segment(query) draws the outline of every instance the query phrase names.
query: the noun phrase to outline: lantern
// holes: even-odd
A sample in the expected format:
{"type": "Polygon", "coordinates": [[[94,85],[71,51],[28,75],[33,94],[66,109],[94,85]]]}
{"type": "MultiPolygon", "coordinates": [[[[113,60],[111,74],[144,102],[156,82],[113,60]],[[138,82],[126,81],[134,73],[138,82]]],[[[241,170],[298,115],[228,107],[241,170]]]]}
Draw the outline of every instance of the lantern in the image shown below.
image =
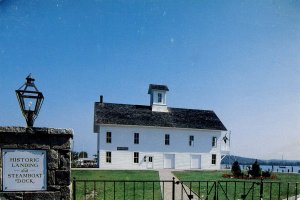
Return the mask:
{"type": "Polygon", "coordinates": [[[29,74],[26,79],[26,81],[17,91],[16,89],[16,93],[18,100],[22,113],[26,120],[27,124],[28,127],[32,127],[34,123],[34,122],[38,115],[44,99],[42,92],[38,91],[38,90],[34,83],[35,79],[29,74]]]}

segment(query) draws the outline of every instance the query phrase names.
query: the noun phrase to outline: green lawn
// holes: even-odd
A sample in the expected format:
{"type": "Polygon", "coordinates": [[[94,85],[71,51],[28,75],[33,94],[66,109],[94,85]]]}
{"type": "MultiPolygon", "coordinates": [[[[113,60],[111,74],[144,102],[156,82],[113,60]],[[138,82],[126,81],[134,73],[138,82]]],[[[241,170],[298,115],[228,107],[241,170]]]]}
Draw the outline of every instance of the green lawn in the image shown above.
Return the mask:
{"type": "MultiPolygon", "coordinates": [[[[160,200],[161,196],[159,180],[159,176],[157,171],[107,170],[72,170],[72,174],[71,176],[76,178],[76,200],[89,199],[113,199],[121,200],[142,199],[151,199],[160,200]],[[89,180],[89,182],[80,182],[80,180],[89,180]],[[144,183],[138,181],[150,181],[144,183]],[[112,182],[120,180],[122,182],[112,182]],[[94,182],[93,180],[99,180],[94,182]]],[[[205,199],[208,195],[208,199],[213,199],[215,185],[215,181],[218,181],[217,189],[219,200],[228,199],[232,200],[237,199],[241,199],[242,194],[248,194],[246,199],[259,199],[260,188],[259,184],[260,180],[246,180],[226,178],[222,178],[223,171],[185,171],[181,172],[173,172],[181,181],[189,181],[184,183],[189,187],[203,199],[205,199]]],[[[272,180],[268,179],[264,181],[264,194],[263,199],[283,199],[296,194],[300,194],[300,174],[291,174],[275,173],[278,179],[272,180]]]]}
{"type": "MultiPolygon", "coordinates": [[[[202,181],[219,181],[218,188],[218,193],[219,199],[241,199],[242,194],[248,194],[246,199],[259,199],[260,191],[260,185],[255,183],[260,183],[260,180],[245,180],[229,178],[223,178],[222,174],[226,172],[218,171],[186,171],[182,172],[173,172],[181,181],[197,181],[195,182],[185,182],[186,185],[192,188],[192,190],[203,198],[207,196],[212,199],[214,195],[214,182],[199,182],[202,181]]],[[[278,179],[272,180],[268,179],[264,180],[263,199],[281,199],[300,194],[300,174],[291,174],[275,173],[278,179]]]]}
{"type": "Polygon", "coordinates": [[[145,171],[137,170],[139,171],[125,170],[72,170],[71,176],[76,178],[76,199],[82,200],[83,199],[95,199],[105,199],[120,199],[124,199],[128,200],[133,199],[154,199],[161,199],[160,184],[154,181],[159,181],[159,176],[157,171],[145,171]],[[82,182],[79,180],[89,180],[89,182],[82,182]],[[118,180],[127,182],[112,182],[118,180]],[[144,183],[137,181],[150,181],[144,183]],[[99,180],[94,182],[93,180],[99,180]]]}

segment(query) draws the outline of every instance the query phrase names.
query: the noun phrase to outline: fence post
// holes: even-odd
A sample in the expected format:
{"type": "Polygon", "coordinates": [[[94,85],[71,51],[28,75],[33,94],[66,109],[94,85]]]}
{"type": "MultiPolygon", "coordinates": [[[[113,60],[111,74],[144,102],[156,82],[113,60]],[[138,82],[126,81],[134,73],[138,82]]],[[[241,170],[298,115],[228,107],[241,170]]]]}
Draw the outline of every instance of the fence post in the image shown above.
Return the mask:
{"type": "Polygon", "coordinates": [[[263,177],[261,177],[260,186],[260,200],[263,200],[263,177]]]}
{"type": "Polygon", "coordinates": [[[215,187],[214,200],[217,200],[218,198],[218,181],[215,181],[215,187]]]}
{"type": "Polygon", "coordinates": [[[172,180],[172,200],[175,200],[175,177],[173,177],[172,180]]]}
{"type": "Polygon", "coordinates": [[[76,179],[77,178],[73,177],[73,182],[72,186],[73,190],[73,200],[76,200],[76,179]]]}

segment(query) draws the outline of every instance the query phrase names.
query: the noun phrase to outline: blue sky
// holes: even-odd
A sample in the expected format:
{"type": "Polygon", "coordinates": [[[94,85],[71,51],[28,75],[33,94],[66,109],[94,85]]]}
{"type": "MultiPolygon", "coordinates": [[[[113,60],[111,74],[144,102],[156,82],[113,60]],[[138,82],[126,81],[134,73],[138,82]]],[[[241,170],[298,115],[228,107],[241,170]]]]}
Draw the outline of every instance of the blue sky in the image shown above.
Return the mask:
{"type": "Polygon", "coordinates": [[[94,0],[86,1],[37,0],[17,1],[0,0],[0,126],[26,126],[18,106],[15,92],[22,84],[30,72],[36,80],[37,87],[43,92],[45,99],[42,109],[34,125],[61,128],[73,128],[75,132],[75,151],[86,150],[91,155],[96,152],[96,136],[93,132],[93,106],[95,101],[99,101],[99,96],[104,95],[104,102],[136,104],[149,104],[148,87],[149,83],[164,84],[169,86],[168,106],[177,107],[214,110],[225,125],[232,133],[232,154],[261,158],[277,158],[300,159],[300,81],[300,1],[165,1],[151,0],[127,1],[123,0],[109,1],[94,0]]]}

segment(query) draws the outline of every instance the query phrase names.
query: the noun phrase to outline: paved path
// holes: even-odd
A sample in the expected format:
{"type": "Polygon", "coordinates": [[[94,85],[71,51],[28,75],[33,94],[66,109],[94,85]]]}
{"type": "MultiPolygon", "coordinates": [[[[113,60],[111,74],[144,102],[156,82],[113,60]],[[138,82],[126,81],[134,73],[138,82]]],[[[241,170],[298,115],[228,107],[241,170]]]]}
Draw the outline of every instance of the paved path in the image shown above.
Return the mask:
{"type": "MultiPolygon", "coordinates": [[[[172,200],[172,182],[168,182],[164,184],[162,182],[161,185],[161,189],[163,197],[163,200],[172,200]]],[[[173,169],[162,169],[160,170],[159,171],[159,176],[161,181],[168,181],[173,180],[173,176],[175,178],[175,182],[180,180],[178,180],[173,174],[172,171],[177,171],[173,169]]],[[[181,184],[175,184],[175,200],[189,200],[189,199],[185,192],[183,191],[182,186],[181,184]]],[[[198,199],[196,195],[193,195],[193,200],[197,200],[198,199]]],[[[184,186],[186,191],[190,192],[189,188],[185,186],[184,186]]]]}
{"type": "Polygon", "coordinates": [[[290,197],[286,199],[283,200],[300,200],[300,193],[299,196],[298,194],[296,198],[296,196],[290,197]]]}

